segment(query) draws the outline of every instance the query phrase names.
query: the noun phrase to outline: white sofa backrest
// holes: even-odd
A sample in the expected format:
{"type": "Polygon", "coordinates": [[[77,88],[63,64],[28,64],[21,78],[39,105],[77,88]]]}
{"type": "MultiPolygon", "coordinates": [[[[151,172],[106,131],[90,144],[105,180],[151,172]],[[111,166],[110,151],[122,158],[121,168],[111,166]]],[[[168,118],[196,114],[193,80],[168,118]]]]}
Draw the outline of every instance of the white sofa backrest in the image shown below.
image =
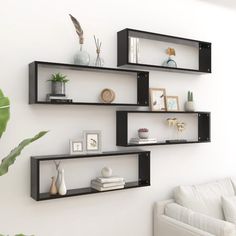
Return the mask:
{"type": "Polygon", "coordinates": [[[221,196],[234,196],[235,194],[233,186],[230,178],[225,179],[206,184],[187,186],[181,186],[177,187],[174,191],[174,198],[176,202],[182,206],[193,210],[194,211],[219,219],[223,220],[224,218],[221,201],[221,196]]]}

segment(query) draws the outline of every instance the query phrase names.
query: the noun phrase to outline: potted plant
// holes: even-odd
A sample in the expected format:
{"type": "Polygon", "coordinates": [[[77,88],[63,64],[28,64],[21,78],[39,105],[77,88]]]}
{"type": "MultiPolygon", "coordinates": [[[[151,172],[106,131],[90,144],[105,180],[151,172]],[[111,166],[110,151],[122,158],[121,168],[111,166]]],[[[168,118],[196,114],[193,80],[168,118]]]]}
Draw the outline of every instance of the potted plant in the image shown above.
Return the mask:
{"type": "Polygon", "coordinates": [[[147,139],[149,136],[149,130],[146,128],[142,128],[138,129],[138,135],[140,139],[147,139]]]}
{"type": "Polygon", "coordinates": [[[193,92],[189,91],[188,90],[187,102],[186,100],[185,106],[185,110],[191,112],[195,110],[195,105],[193,99],[193,92]]]}
{"type": "Polygon", "coordinates": [[[65,78],[68,77],[59,73],[54,73],[56,74],[52,74],[51,79],[47,80],[50,81],[51,81],[51,93],[54,95],[65,95],[65,85],[69,80],[65,78]]]}

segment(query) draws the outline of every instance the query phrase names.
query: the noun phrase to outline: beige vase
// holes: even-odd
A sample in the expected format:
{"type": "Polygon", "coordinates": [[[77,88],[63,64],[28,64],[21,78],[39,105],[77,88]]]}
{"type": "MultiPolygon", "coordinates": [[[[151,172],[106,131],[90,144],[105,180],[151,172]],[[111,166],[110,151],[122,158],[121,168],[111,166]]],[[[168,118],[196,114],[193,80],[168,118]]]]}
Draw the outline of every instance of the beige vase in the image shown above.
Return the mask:
{"type": "Polygon", "coordinates": [[[56,195],[58,192],[56,185],[56,180],[54,176],[50,178],[52,178],[52,181],[50,189],[50,194],[52,195],[56,195]]]}

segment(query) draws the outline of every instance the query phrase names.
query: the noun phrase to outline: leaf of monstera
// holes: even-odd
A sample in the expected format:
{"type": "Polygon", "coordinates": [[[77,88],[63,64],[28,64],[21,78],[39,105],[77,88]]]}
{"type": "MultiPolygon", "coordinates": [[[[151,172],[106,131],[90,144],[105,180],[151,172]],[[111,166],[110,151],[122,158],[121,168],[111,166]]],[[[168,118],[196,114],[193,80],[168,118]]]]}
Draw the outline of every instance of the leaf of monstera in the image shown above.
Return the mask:
{"type": "Polygon", "coordinates": [[[17,147],[10,152],[10,154],[3,159],[1,164],[0,165],[0,176],[1,176],[7,173],[9,168],[15,161],[17,156],[18,156],[22,153],[21,152],[25,147],[26,146],[33,142],[37,140],[46,134],[49,131],[43,131],[39,133],[32,138],[26,139],[21,142],[17,147]]]}
{"type": "Polygon", "coordinates": [[[7,123],[10,117],[10,102],[8,98],[4,96],[4,95],[1,89],[0,90],[0,139],[3,133],[6,129],[7,123]]]}

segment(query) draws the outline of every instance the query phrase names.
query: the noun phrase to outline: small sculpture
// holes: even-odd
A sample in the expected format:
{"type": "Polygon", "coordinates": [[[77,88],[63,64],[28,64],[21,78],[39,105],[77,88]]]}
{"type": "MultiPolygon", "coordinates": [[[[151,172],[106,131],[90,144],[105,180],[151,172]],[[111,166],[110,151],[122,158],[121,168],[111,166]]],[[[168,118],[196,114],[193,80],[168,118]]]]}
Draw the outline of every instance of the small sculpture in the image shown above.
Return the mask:
{"type": "Polygon", "coordinates": [[[52,179],[52,181],[50,189],[50,194],[52,195],[56,195],[58,192],[56,185],[56,183],[55,176],[54,176],[50,178],[52,179]]]}
{"type": "Polygon", "coordinates": [[[164,65],[162,66],[171,67],[177,68],[177,64],[171,57],[171,56],[175,56],[176,55],[175,50],[174,48],[168,48],[167,51],[166,51],[169,56],[167,60],[162,64],[164,65]]]}
{"type": "Polygon", "coordinates": [[[61,174],[59,170],[61,162],[62,161],[57,162],[54,160],[55,167],[57,172],[56,185],[58,191],[60,186],[61,180],[61,174]]]}
{"type": "Polygon", "coordinates": [[[95,61],[94,64],[95,66],[102,67],[104,64],[104,60],[100,57],[101,47],[102,44],[99,39],[95,37],[95,36],[94,34],[94,39],[95,43],[97,56],[95,61]]]}
{"type": "Polygon", "coordinates": [[[102,167],[101,173],[102,177],[107,178],[112,176],[112,169],[109,167],[104,167],[103,169],[102,167]]]}
{"type": "Polygon", "coordinates": [[[174,127],[175,126],[177,122],[177,118],[168,118],[167,120],[169,128],[170,127],[174,127]]]}
{"type": "Polygon", "coordinates": [[[185,128],[185,123],[183,122],[177,122],[176,125],[178,132],[182,132],[185,128]]]}

